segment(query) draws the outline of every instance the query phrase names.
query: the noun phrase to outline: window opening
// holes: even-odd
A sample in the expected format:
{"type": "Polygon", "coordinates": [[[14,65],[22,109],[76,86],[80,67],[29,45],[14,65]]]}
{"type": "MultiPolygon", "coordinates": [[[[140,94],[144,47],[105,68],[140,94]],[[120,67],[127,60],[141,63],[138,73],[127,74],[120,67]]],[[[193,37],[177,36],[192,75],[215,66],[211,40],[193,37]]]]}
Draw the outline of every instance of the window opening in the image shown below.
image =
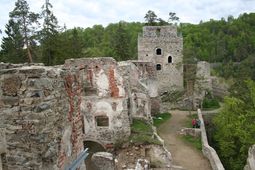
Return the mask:
{"type": "Polygon", "coordinates": [[[168,59],[168,63],[172,63],[172,56],[169,56],[168,59]]]}
{"type": "Polygon", "coordinates": [[[156,70],[161,70],[161,64],[157,64],[156,66],[156,70]]]}
{"type": "Polygon", "coordinates": [[[156,54],[158,55],[162,55],[162,50],[159,48],[156,49],[156,54]]]}
{"type": "Polygon", "coordinates": [[[97,116],[95,117],[96,121],[96,125],[101,127],[105,127],[109,126],[109,118],[106,116],[97,116]]]}

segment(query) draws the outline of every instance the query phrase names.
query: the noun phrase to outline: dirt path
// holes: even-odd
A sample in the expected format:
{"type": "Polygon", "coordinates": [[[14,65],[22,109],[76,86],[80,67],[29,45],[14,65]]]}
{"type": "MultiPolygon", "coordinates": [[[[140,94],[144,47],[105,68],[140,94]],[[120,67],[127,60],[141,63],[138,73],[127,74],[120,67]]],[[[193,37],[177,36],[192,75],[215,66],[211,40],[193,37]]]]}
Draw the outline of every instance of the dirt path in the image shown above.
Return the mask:
{"type": "Polygon", "coordinates": [[[185,119],[187,119],[188,112],[186,111],[171,111],[172,116],[170,120],[163,124],[158,128],[158,132],[160,136],[164,139],[167,149],[171,152],[173,159],[173,164],[179,166],[183,167],[186,170],[211,170],[211,168],[209,162],[202,154],[202,152],[200,152],[195,148],[186,143],[179,138],[178,133],[185,125],[184,126],[185,119]]]}

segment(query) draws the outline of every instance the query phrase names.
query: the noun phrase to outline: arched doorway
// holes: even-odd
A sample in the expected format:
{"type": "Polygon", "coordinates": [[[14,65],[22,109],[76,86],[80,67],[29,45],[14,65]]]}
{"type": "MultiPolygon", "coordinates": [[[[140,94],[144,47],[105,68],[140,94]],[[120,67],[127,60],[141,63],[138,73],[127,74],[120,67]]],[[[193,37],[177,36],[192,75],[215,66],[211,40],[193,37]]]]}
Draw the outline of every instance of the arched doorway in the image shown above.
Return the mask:
{"type": "Polygon", "coordinates": [[[92,155],[97,152],[102,152],[106,151],[103,145],[97,142],[93,141],[84,141],[84,148],[88,148],[88,151],[89,155],[85,161],[86,167],[87,170],[97,170],[96,166],[95,166],[91,160],[92,155]]]}

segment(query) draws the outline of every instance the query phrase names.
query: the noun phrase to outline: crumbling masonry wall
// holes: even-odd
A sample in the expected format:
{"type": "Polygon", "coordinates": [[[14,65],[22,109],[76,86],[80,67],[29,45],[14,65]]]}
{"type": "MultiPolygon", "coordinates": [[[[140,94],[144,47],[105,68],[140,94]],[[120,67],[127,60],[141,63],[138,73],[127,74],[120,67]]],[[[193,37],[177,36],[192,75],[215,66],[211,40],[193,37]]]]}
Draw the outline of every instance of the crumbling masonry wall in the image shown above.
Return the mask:
{"type": "Polygon", "coordinates": [[[75,124],[80,124],[79,118],[76,114],[76,109],[72,110],[67,101],[69,100],[66,91],[66,86],[65,77],[62,77],[62,70],[58,68],[38,66],[29,66],[12,65],[3,67],[3,64],[0,73],[0,121],[1,119],[0,126],[2,132],[4,131],[5,136],[6,148],[4,153],[1,153],[1,158],[4,169],[63,169],[68,161],[75,159],[76,156],[83,147],[79,141],[82,129],[83,128],[74,127],[75,124]],[[68,132],[65,130],[69,128],[68,132]]]}
{"type": "MultiPolygon", "coordinates": [[[[155,69],[151,63],[138,63],[144,67],[139,68],[131,62],[119,64],[112,58],[94,58],[92,59],[85,58],[81,59],[73,59],[67,60],[63,66],[49,67],[38,64],[30,66],[24,65],[0,64],[0,156],[0,166],[3,170],[10,169],[64,169],[70,165],[70,163],[76,159],[78,154],[84,149],[84,141],[91,141],[97,142],[105,147],[112,146],[114,143],[128,139],[130,132],[130,125],[133,117],[151,118],[151,103],[152,99],[156,100],[158,96],[155,69]],[[140,71],[144,68],[144,72],[140,71]]],[[[80,170],[85,169],[82,164],[80,170]]]]}
{"type": "Polygon", "coordinates": [[[139,78],[139,71],[137,67],[131,62],[127,61],[128,62],[119,62],[118,65],[118,70],[120,71],[123,76],[125,82],[127,94],[128,94],[128,113],[130,116],[130,121],[132,121],[132,118],[141,118],[150,119],[151,117],[151,110],[150,97],[148,93],[148,90],[145,84],[142,83],[139,78]]]}
{"type": "Polygon", "coordinates": [[[127,106],[128,96],[125,90],[125,86],[123,76],[118,72],[117,65],[115,60],[111,58],[95,58],[91,59],[85,58],[80,59],[74,59],[66,60],[64,67],[66,70],[67,74],[75,75],[80,87],[80,112],[84,118],[84,123],[85,127],[84,131],[85,135],[85,140],[98,142],[104,145],[106,145],[114,143],[120,139],[124,140],[128,138],[130,134],[130,125],[127,106]],[[102,118],[104,122],[104,124],[99,123],[102,118]]]}

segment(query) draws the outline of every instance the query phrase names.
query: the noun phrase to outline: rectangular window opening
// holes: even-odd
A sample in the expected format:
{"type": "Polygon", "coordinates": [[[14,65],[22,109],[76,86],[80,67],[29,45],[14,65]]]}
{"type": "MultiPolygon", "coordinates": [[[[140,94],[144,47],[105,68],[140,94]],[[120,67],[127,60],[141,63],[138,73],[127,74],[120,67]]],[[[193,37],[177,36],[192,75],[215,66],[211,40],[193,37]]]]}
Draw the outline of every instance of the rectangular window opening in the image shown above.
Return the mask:
{"type": "Polygon", "coordinates": [[[97,116],[95,117],[96,121],[96,125],[99,127],[108,127],[109,125],[109,118],[106,116],[97,116]]]}

